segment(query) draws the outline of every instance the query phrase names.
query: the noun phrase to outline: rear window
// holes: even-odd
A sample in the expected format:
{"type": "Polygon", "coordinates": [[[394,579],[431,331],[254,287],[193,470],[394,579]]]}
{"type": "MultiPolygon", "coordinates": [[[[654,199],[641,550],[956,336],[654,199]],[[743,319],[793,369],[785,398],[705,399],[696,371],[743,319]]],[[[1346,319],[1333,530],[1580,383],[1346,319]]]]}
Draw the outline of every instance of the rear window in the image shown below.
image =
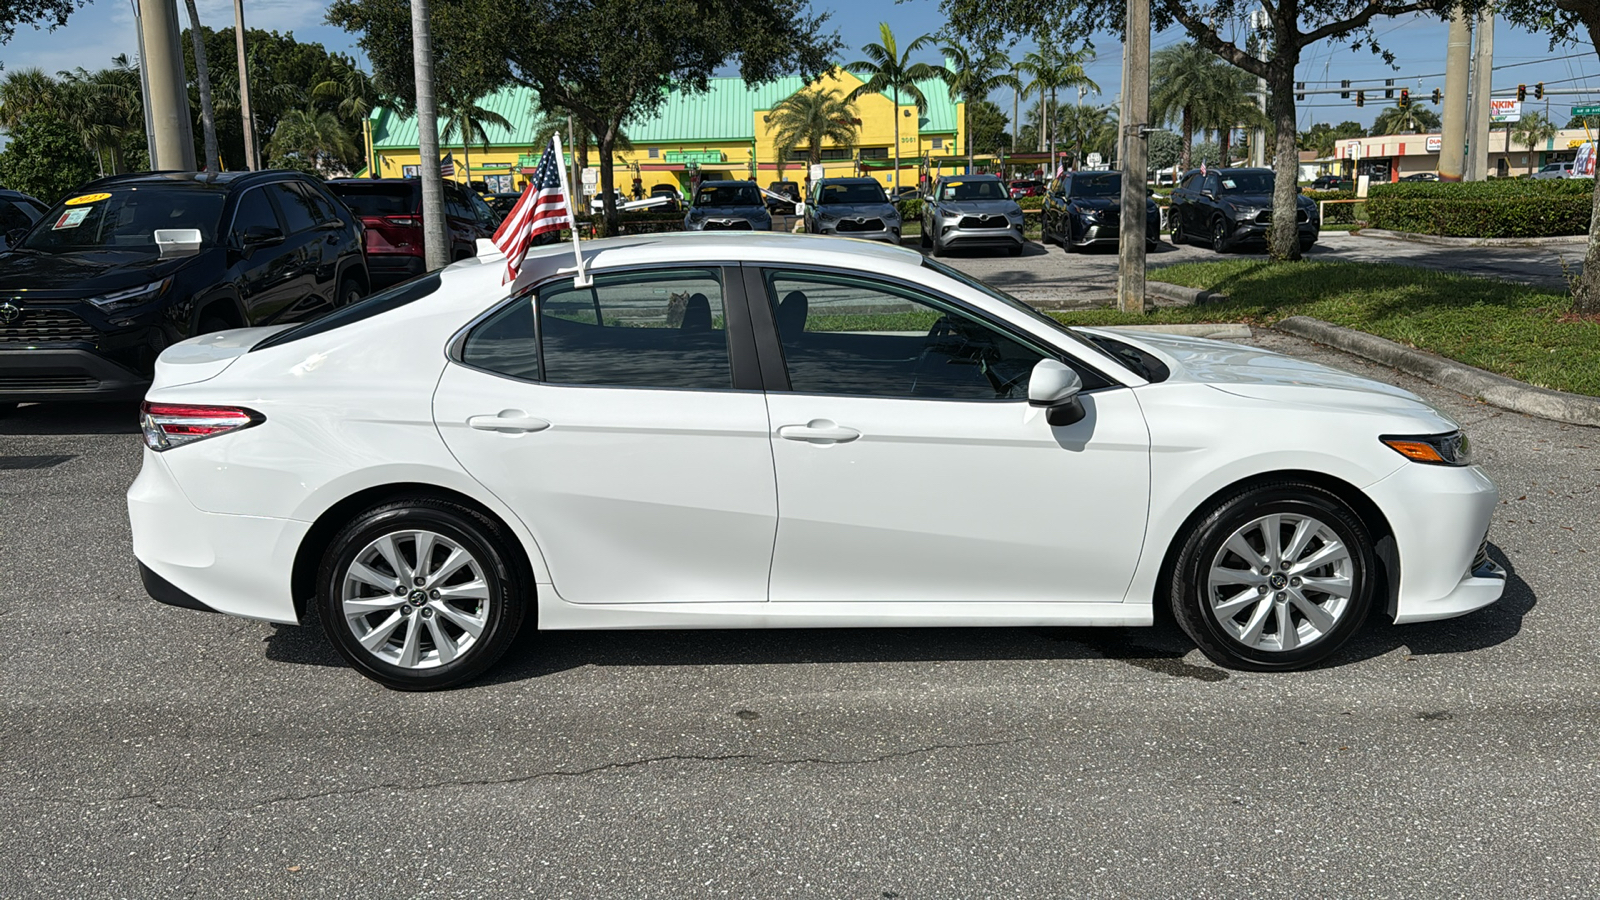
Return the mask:
{"type": "Polygon", "coordinates": [[[351,305],[336,309],[316,318],[269,336],[251,348],[251,352],[287,343],[333,330],[398,308],[434,293],[440,286],[440,276],[436,273],[430,273],[392,287],[351,305]]]}
{"type": "Polygon", "coordinates": [[[337,196],[358,216],[379,217],[414,214],[420,206],[420,187],[416,184],[362,184],[345,182],[341,183],[335,182],[326,186],[337,196]]]}

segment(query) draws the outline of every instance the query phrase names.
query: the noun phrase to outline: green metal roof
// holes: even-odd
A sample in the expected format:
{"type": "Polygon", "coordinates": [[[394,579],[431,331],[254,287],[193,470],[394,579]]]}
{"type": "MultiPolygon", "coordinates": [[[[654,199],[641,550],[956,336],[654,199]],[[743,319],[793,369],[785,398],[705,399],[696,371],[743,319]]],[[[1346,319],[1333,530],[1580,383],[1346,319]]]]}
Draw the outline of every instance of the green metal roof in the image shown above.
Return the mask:
{"type": "MultiPolygon", "coordinates": [[[[633,144],[748,141],[755,140],[755,112],[773,108],[807,84],[797,76],[786,76],[751,90],[740,77],[711,78],[707,93],[670,92],[655,115],[626,124],[623,129],[633,144]]],[[[537,93],[528,87],[516,86],[499,90],[480,101],[480,107],[497,113],[510,122],[510,129],[485,123],[490,147],[530,147],[546,119],[536,109],[537,93]]],[[[380,109],[372,114],[373,141],[376,151],[416,149],[419,141],[415,118],[380,109]]],[[[927,111],[918,120],[922,132],[955,132],[958,110],[941,81],[929,80],[919,84],[927,102],[927,111]]],[[[448,142],[443,138],[445,123],[440,119],[441,145],[460,146],[459,136],[448,142]]]]}

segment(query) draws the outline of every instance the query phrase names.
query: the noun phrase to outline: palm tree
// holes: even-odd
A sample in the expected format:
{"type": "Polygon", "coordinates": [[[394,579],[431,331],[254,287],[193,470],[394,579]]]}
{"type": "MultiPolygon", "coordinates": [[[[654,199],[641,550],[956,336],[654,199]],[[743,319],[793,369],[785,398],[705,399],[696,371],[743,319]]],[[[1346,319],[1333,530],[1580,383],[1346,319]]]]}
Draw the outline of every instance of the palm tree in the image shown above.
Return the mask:
{"type": "Polygon", "coordinates": [[[1020,90],[1020,82],[1008,71],[999,71],[1009,65],[1007,57],[996,49],[980,55],[969,52],[966,48],[953,44],[942,48],[947,64],[934,69],[945,83],[951,100],[963,104],[963,132],[966,136],[967,172],[972,172],[974,165],[974,150],[971,127],[971,112],[974,104],[983,100],[994,90],[1001,87],[1013,87],[1020,90]]]}
{"type": "Polygon", "coordinates": [[[1377,135],[1412,133],[1431,131],[1440,127],[1440,117],[1430,110],[1413,103],[1405,107],[1392,107],[1381,110],[1374,121],[1371,133],[1377,135]]]}
{"type": "Polygon", "coordinates": [[[1089,153],[1098,152],[1110,158],[1117,145],[1116,105],[1096,106],[1091,104],[1086,106],[1064,106],[1059,112],[1061,133],[1068,146],[1075,147],[1074,167],[1082,166],[1089,153]]]}
{"type": "Polygon", "coordinates": [[[1013,89],[1013,115],[1010,120],[1013,133],[1012,150],[1020,145],[1022,124],[1019,115],[1020,98],[1024,90],[1024,83],[1023,78],[1027,73],[1021,62],[1013,60],[1010,64],[1009,74],[1012,80],[1011,85],[1013,89]]]}
{"type": "Polygon", "coordinates": [[[373,110],[385,105],[383,94],[373,78],[343,58],[338,58],[339,66],[336,73],[313,86],[310,97],[316,101],[333,104],[336,115],[348,122],[358,122],[369,117],[373,110]]]}
{"type": "Polygon", "coordinates": [[[191,40],[196,68],[206,166],[206,171],[214,173],[220,171],[215,122],[212,101],[212,92],[202,32],[195,0],[185,0],[190,25],[191,40]]]}
{"type": "Polygon", "coordinates": [[[1208,91],[1218,58],[1194,42],[1183,42],[1164,47],[1151,56],[1150,114],[1153,121],[1164,124],[1178,124],[1181,136],[1180,167],[1186,171],[1191,165],[1191,149],[1197,128],[1196,108],[1208,91]]]}
{"type": "Polygon", "coordinates": [[[1267,126],[1268,122],[1255,97],[1256,79],[1242,70],[1219,60],[1211,91],[1202,105],[1201,121],[1204,125],[1217,135],[1223,162],[1227,164],[1234,130],[1241,127],[1247,129],[1267,126]]]}
{"type": "Polygon", "coordinates": [[[309,165],[318,171],[325,173],[348,167],[348,163],[359,156],[360,152],[356,142],[339,118],[329,111],[312,108],[287,110],[279,119],[267,148],[269,156],[275,161],[295,160],[309,165]]]}
{"type": "Polygon", "coordinates": [[[1556,126],[1541,112],[1536,111],[1524,115],[1512,128],[1511,136],[1517,144],[1528,147],[1528,173],[1532,174],[1534,167],[1534,154],[1537,146],[1547,142],[1556,136],[1557,132],[1556,126]]]}
{"type": "Polygon", "coordinates": [[[447,143],[454,137],[460,137],[464,152],[463,166],[466,184],[471,185],[470,146],[477,142],[486,152],[490,142],[484,125],[492,125],[509,132],[511,124],[503,115],[478,105],[480,97],[460,101],[442,97],[439,106],[439,120],[444,123],[443,138],[447,143]]]}
{"type": "Polygon", "coordinates": [[[792,149],[805,147],[811,165],[820,164],[823,142],[828,141],[845,148],[853,147],[857,139],[860,122],[853,103],[850,99],[820,88],[796,92],[774,107],[767,119],[781,161],[792,149]]]}
{"type": "Polygon", "coordinates": [[[848,104],[864,94],[891,92],[894,103],[894,187],[899,188],[900,165],[899,128],[901,95],[914,102],[919,114],[926,111],[927,101],[917,83],[937,76],[934,68],[924,63],[911,63],[910,56],[933,41],[932,35],[920,35],[901,51],[888,23],[880,23],[880,43],[868,43],[862,50],[868,59],[847,64],[844,68],[859,76],[865,76],[865,81],[844,99],[848,104]]]}
{"type": "Polygon", "coordinates": [[[82,68],[60,72],[54,103],[69,126],[77,131],[86,148],[95,153],[102,174],[118,174],[125,168],[122,152],[123,137],[142,131],[144,123],[138,70],[124,54],[113,58],[113,67],[92,73],[82,68]]]}
{"type": "MultiPolygon", "coordinates": [[[[1100,87],[1086,75],[1083,65],[1088,56],[1088,49],[1065,52],[1050,48],[1028,53],[1019,67],[1032,76],[1032,80],[1026,88],[1030,91],[1037,89],[1040,95],[1040,150],[1048,150],[1051,162],[1055,163],[1058,110],[1057,105],[1057,90],[1068,87],[1081,87],[1098,92],[1100,87]]],[[[1053,175],[1054,169],[1052,165],[1046,175],[1053,175]]]]}
{"type": "Polygon", "coordinates": [[[10,130],[15,129],[28,114],[37,110],[55,108],[59,104],[60,85],[41,69],[35,67],[9,71],[0,83],[0,126],[10,130]]]}

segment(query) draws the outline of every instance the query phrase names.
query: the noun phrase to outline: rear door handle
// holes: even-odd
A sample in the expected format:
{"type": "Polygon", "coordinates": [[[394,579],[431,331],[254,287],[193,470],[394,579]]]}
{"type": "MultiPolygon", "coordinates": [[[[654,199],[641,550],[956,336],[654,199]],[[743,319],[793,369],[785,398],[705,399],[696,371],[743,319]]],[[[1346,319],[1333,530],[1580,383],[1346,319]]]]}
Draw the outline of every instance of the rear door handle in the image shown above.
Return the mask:
{"type": "Polygon", "coordinates": [[[474,429],[509,434],[538,432],[552,427],[549,421],[530,416],[522,410],[511,409],[502,411],[496,415],[478,415],[467,418],[467,425],[474,429]]]}
{"type": "Polygon", "coordinates": [[[780,426],[777,430],[778,436],[784,439],[821,444],[844,443],[856,440],[861,436],[861,432],[851,428],[840,426],[827,419],[815,419],[803,425],[790,425],[780,426]]]}

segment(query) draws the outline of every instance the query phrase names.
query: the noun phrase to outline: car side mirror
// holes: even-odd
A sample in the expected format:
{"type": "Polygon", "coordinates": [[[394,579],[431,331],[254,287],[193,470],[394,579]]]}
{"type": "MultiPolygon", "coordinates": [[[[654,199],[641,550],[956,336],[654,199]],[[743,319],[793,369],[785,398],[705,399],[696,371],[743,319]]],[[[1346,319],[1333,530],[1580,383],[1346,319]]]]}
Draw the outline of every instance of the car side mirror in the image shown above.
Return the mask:
{"type": "Polygon", "coordinates": [[[6,231],[4,237],[7,248],[14,248],[25,238],[31,229],[28,227],[18,227],[6,231]]]}
{"type": "Polygon", "coordinates": [[[1200,192],[1202,196],[1203,196],[1209,199],[1215,199],[1215,194],[1211,190],[1207,189],[1202,189],[1200,192]]]}
{"type": "Polygon", "coordinates": [[[247,251],[280,243],[284,240],[284,235],[281,229],[273,226],[259,225],[251,225],[246,227],[240,238],[241,248],[247,251]]]}
{"type": "Polygon", "coordinates": [[[1067,426],[1083,419],[1086,413],[1079,397],[1082,387],[1082,380],[1075,371],[1060,361],[1053,359],[1044,359],[1035,365],[1030,375],[1028,390],[1029,406],[1045,408],[1047,422],[1053,426],[1067,426]]]}

